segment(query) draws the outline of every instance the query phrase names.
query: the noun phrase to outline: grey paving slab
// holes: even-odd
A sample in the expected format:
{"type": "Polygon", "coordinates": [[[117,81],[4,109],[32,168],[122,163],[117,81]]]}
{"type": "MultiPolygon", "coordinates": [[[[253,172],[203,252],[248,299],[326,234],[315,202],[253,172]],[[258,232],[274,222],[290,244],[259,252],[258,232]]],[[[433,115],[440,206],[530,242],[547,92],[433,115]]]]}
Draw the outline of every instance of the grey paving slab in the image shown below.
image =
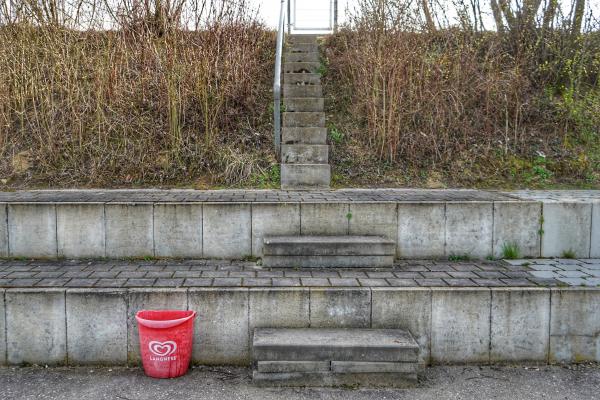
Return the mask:
{"type": "Polygon", "coordinates": [[[353,189],[300,191],[282,190],[199,190],[177,189],[162,190],[156,189],[124,189],[102,190],[91,189],[89,190],[36,190],[5,192],[0,192],[0,203],[96,202],[112,203],[117,202],[145,203],[176,202],[205,202],[212,203],[245,201],[246,202],[287,202],[291,201],[304,202],[346,202],[443,201],[481,201],[516,200],[524,195],[520,193],[504,193],[466,189],[435,190],[423,189],[353,189]]]}
{"type": "Polygon", "coordinates": [[[595,279],[600,278],[600,265],[597,260],[577,259],[557,259],[537,260],[538,264],[532,262],[522,266],[514,266],[502,261],[492,262],[487,261],[455,262],[440,260],[399,261],[392,268],[371,268],[367,266],[352,270],[312,268],[302,269],[268,269],[251,261],[199,260],[158,260],[154,261],[118,260],[75,260],[61,261],[33,260],[25,262],[18,260],[5,260],[0,265],[0,287],[128,287],[206,287],[213,286],[226,287],[230,286],[303,287],[332,287],[429,286],[472,286],[476,284],[484,286],[507,286],[511,281],[521,286],[526,282],[531,286],[550,286],[559,284],[596,286],[595,279]]]}

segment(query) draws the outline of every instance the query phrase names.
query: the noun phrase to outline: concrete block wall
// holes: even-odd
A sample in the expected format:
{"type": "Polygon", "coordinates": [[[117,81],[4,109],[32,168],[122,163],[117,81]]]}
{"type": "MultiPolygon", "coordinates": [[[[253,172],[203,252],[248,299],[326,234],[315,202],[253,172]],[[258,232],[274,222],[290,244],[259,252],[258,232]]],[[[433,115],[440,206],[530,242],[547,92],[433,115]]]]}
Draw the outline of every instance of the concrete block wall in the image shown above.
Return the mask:
{"type": "Polygon", "coordinates": [[[262,257],[262,239],[268,235],[380,235],[395,241],[397,258],[440,258],[455,255],[468,255],[475,258],[501,257],[504,244],[516,243],[523,257],[561,257],[565,251],[573,251],[577,257],[600,257],[600,203],[516,201],[470,201],[462,202],[288,203],[18,203],[0,204],[0,256],[49,258],[120,257],[242,258],[250,256],[262,257]]]}
{"type": "Polygon", "coordinates": [[[597,311],[600,306],[600,289],[588,288],[461,288],[346,288],[342,289],[300,288],[232,288],[228,289],[198,288],[186,290],[127,289],[115,290],[81,289],[7,289],[0,292],[0,364],[97,365],[139,365],[139,354],[135,313],[141,309],[192,309],[198,312],[195,328],[193,359],[196,363],[212,365],[249,365],[251,361],[251,342],[254,327],[304,327],[397,328],[409,330],[421,347],[420,359],[422,364],[544,362],[569,362],[600,361],[600,321],[597,311]]]}

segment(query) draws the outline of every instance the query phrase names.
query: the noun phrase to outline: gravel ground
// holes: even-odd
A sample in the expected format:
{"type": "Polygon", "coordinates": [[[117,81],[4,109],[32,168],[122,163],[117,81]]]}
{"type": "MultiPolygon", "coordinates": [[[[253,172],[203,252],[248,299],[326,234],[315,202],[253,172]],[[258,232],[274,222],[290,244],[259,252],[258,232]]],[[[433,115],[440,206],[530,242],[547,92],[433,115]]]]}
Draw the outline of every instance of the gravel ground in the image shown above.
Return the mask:
{"type": "Polygon", "coordinates": [[[266,400],[277,399],[293,400],[298,399],[414,399],[508,399],[512,400],[553,399],[600,399],[600,364],[571,366],[512,367],[491,367],[461,366],[428,368],[422,372],[418,387],[413,389],[394,390],[368,389],[261,389],[252,386],[247,369],[239,368],[215,368],[199,367],[192,370],[187,376],[174,380],[155,380],[145,377],[140,369],[112,368],[0,368],[0,399],[95,399],[140,400],[144,399],[161,400],[198,399],[223,400],[246,399],[266,400]]]}

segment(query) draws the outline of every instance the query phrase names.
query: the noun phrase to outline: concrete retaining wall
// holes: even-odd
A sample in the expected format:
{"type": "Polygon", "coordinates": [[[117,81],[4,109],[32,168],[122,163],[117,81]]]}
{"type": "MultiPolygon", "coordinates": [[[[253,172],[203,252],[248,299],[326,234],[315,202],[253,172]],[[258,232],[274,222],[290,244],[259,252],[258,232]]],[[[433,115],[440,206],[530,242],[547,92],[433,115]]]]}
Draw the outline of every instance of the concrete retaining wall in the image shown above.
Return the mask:
{"type": "Polygon", "coordinates": [[[465,254],[475,258],[500,257],[505,243],[517,243],[523,257],[545,257],[560,256],[566,251],[573,251],[577,257],[600,257],[600,204],[582,203],[520,201],[468,202],[285,203],[20,203],[0,204],[0,256],[49,258],[120,257],[243,258],[249,256],[262,257],[262,240],[265,235],[328,234],[334,235],[357,234],[381,235],[396,241],[397,258],[426,258],[465,254]]]}
{"type": "Polygon", "coordinates": [[[366,288],[322,289],[318,288],[228,289],[195,288],[187,290],[134,289],[130,290],[66,289],[37,290],[31,289],[14,289],[0,290],[0,364],[19,364],[78,365],[99,364],[118,365],[139,363],[139,353],[134,315],[138,309],[190,308],[197,311],[193,359],[195,363],[249,365],[251,357],[250,345],[253,329],[257,327],[349,327],[400,328],[409,330],[422,347],[420,356],[422,364],[513,362],[567,362],[600,361],[600,315],[600,290],[588,288],[547,289],[543,288],[447,288],[366,288]]]}

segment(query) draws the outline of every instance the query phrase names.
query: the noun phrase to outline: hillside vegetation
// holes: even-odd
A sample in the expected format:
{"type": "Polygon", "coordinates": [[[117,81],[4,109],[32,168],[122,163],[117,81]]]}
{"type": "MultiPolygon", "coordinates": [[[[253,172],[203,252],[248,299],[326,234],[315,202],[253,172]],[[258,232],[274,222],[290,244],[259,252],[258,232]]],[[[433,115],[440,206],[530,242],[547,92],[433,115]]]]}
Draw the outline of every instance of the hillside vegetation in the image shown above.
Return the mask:
{"type": "MultiPolygon", "coordinates": [[[[275,37],[244,1],[198,0],[70,0],[12,0],[13,9],[0,5],[0,190],[34,187],[278,187],[279,172],[272,142],[272,83],[275,37]]],[[[574,0],[572,4],[529,0],[517,5],[505,2],[452,2],[452,11],[428,1],[360,0],[348,23],[323,41],[323,75],[335,186],[492,187],[598,187],[600,183],[600,26],[584,0],[574,0]],[[458,15],[450,21],[444,15],[458,15]]]]}
{"type": "Polygon", "coordinates": [[[600,33],[592,12],[578,14],[579,1],[574,4],[574,12],[563,14],[556,3],[524,2],[520,9],[495,9],[495,26],[483,27],[479,2],[457,6],[459,23],[452,25],[436,22],[444,19],[424,0],[419,8],[411,8],[408,3],[396,0],[362,0],[351,22],[338,33],[328,38],[324,45],[325,79],[335,180],[338,185],[366,185],[524,187],[571,186],[596,188],[600,183],[600,33]]]}

